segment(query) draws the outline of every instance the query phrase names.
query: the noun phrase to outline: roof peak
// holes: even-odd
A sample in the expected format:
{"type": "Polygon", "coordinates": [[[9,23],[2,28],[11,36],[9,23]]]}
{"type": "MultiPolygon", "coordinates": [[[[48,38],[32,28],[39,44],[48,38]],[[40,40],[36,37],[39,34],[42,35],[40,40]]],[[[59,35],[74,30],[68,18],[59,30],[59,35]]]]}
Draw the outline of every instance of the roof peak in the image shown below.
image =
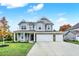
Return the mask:
{"type": "Polygon", "coordinates": [[[49,18],[45,17],[42,17],[41,20],[47,20],[49,18]]]}

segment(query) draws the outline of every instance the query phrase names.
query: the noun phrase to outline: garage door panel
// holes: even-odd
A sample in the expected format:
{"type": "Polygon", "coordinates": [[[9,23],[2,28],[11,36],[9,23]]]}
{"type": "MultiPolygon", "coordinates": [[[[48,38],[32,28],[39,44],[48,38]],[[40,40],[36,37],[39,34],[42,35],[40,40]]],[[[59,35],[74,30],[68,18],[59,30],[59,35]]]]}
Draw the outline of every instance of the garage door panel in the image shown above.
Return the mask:
{"type": "Polygon", "coordinates": [[[53,41],[53,34],[37,34],[36,37],[37,41],[53,41]]]}
{"type": "Polygon", "coordinates": [[[63,35],[56,35],[56,41],[59,42],[63,42],[63,35]]]}

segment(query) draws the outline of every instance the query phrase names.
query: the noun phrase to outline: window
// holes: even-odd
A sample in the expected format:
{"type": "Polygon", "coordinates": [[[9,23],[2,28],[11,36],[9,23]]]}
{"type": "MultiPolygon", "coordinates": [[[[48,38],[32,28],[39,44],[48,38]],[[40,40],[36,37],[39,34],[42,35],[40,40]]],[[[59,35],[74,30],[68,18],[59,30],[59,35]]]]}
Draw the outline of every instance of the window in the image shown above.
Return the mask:
{"type": "Polygon", "coordinates": [[[41,27],[38,28],[41,29],[41,27]]]}
{"type": "Polygon", "coordinates": [[[21,29],[26,29],[26,26],[22,26],[21,29]]]}
{"type": "Polygon", "coordinates": [[[23,39],[23,36],[20,38],[23,39]]]}
{"type": "Polygon", "coordinates": [[[48,29],[50,29],[49,26],[48,29]]]}
{"type": "Polygon", "coordinates": [[[47,27],[48,31],[50,28],[50,26],[48,24],[47,27]]]}
{"type": "Polygon", "coordinates": [[[28,27],[31,29],[29,30],[33,30],[33,26],[28,27]]]}

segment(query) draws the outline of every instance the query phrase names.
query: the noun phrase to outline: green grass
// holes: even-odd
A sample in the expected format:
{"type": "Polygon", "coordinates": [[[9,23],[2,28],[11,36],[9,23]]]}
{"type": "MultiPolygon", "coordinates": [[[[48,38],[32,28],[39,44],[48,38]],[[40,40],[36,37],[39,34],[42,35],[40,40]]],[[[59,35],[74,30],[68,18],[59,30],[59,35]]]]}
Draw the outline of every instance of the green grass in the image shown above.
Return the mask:
{"type": "Polygon", "coordinates": [[[65,42],[67,42],[77,44],[79,45],[79,41],[75,40],[65,40],[65,42]]]}
{"type": "MultiPolygon", "coordinates": [[[[23,56],[27,55],[27,54],[32,47],[33,45],[33,43],[14,43],[8,42],[10,43],[4,43],[10,46],[2,47],[0,47],[0,56],[23,56]]],[[[3,43],[1,42],[0,42],[1,45],[3,43]]]]}

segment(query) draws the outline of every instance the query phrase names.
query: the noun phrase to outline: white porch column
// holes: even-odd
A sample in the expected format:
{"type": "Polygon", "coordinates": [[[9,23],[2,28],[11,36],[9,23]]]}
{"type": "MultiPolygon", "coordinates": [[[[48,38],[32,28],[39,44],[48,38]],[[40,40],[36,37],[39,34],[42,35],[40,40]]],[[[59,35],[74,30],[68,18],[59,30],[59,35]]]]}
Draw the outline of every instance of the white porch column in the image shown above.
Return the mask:
{"type": "Polygon", "coordinates": [[[19,40],[18,36],[18,32],[16,35],[17,37],[17,42],[19,40]]]}
{"type": "Polygon", "coordinates": [[[14,32],[14,42],[16,42],[16,36],[14,32]]]}
{"type": "Polygon", "coordinates": [[[25,33],[23,33],[23,41],[25,41],[25,33]]]}
{"type": "Polygon", "coordinates": [[[35,41],[35,32],[34,34],[34,43],[35,41]]]}
{"type": "Polygon", "coordinates": [[[27,33],[26,41],[30,40],[29,39],[28,37],[29,37],[27,33]]]}

